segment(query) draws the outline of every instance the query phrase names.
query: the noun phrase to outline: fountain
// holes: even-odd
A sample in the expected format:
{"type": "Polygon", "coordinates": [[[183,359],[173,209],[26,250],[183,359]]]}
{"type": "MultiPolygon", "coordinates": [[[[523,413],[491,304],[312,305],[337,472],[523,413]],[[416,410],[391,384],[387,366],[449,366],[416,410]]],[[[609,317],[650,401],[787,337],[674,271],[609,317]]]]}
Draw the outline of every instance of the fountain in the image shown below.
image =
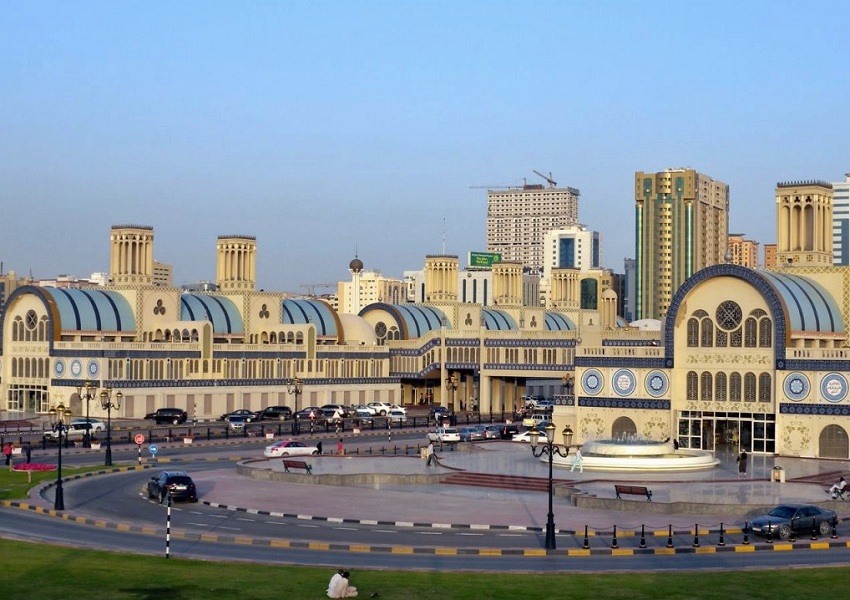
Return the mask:
{"type": "MultiPolygon", "coordinates": [[[[581,448],[583,469],[591,471],[682,471],[705,470],[713,468],[720,462],[711,452],[705,450],[682,448],[676,449],[670,440],[661,441],[638,439],[634,435],[620,439],[604,439],[587,441],[581,448]]],[[[552,463],[564,467],[572,467],[575,455],[574,451],[567,458],[555,457],[552,463]]]]}

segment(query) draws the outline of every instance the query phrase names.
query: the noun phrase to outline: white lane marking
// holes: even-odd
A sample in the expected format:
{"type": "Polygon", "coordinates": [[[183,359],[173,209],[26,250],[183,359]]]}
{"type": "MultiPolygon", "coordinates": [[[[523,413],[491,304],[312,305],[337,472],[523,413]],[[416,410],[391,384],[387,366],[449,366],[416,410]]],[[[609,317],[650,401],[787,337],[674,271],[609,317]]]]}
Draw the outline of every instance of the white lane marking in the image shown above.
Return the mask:
{"type": "Polygon", "coordinates": [[[430,535],[434,536],[443,535],[443,533],[441,532],[428,532],[423,531],[419,532],[414,532],[420,535],[430,535]]]}
{"type": "Polygon", "coordinates": [[[316,525],[311,525],[301,524],[296,525],[299,527],[308,528],[318,528],[318,526],[316,525]]]}
{"type": "Polygon", "coordinates": [[[357,528],[347,527],[336,527],[335,530],[352,531],[358,531],[358,529],[357,528]]]}
{"type": "Polygon", "coordinates": [[[483,534],[477,533],[459,533],[459,535],[464,536],[483,536],[483,534]]]}
{"type": "Polygon", "coordinates": [[[237,520],[247,522],[255,522],[256,520],[257,519],[241,518],[237,518],[237,520]]]}
{"type": "Polygon", "coordinates": [[[378,529],[373,530],[376,532],[387,533],[397,534],[398,532],[394,530],[388,530],[378,529]]]}

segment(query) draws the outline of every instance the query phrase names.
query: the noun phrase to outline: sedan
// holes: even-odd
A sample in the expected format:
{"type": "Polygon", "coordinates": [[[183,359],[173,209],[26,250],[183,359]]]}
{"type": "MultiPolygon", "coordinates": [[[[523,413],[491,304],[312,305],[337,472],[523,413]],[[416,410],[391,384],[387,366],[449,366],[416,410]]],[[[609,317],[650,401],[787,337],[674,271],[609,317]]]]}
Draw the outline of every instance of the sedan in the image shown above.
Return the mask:
{"type": "Polygon", "coordinates": [[[465,427],[461,428],[459,432],[460,440],[466,442],[482,440],[484,439],[484,433],[476,427],[465,427]]]}
{"type": "Polygon", "coordinates": [[[247,424],[252,422],[253,418],[248,416],[242,415],[232,415],[226,420],[228,428],[235,430],[243,430],[247,424]]]}
{"type": "Polygon", "coordinates": [[[90,417],[79,417],[77,418],[73,418],[70,423],[72,425],[81,425],[85,430],[85,424],[88,422],[90,425],[90,429],[92,433],[96,433],[105,430],[107,424],[103,421],[99,419],[90,417]]]}
{"type": "Polygon", "coordinates": [[[242,409],[238,409],[228,413],[221,415],[220,420],[226,421],[230,421],[234,417],[241,417],[243,422],[250,422],[256,418],[256,413],[253,411],[244,408],[242,409]]]}
{"type": "Polygon", "coordinates": [[[800,504],[784,504],[775,507],[766,514],[753,519],[749,525],[753,534],[777,536],[784,541],[792,537],[792,533],[801,532],[807,533],[816,530],[824,537],[832,532],[833,525],[836,521],[836,512],[813,505],[800,504]]]}
{"type": "Polygon", "coordinates": [[[406,411],[397,409],[390,409],[386,416],[389,422],[398,424],[405,423],[407,419],[406,411]]]}
{"type": "Polygon", "coordinates": [[[479,431],[483,434],[483,439],[495,439],[499,438],[499,427],[496,425],[482,424],[475,427],[479,431]]]}
{"type": "Polygon", "coordinates": [[[300,441],[288,440],[281,440],[265,448],[264,452],[264,456],[269,458],[276,457],[301,456],[306,455],[318,455],[319,451],[317,447],[313,446],[308,446],[304,443],[300,441]]]}

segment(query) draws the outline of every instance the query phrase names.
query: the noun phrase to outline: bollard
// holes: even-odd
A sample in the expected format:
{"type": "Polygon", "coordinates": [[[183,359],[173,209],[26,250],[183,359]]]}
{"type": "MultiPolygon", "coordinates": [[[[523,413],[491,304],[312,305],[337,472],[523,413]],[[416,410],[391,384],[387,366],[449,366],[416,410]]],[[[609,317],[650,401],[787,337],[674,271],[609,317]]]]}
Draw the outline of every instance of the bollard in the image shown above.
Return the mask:
{"type": "Polygon", "coordinates": [[[641,536],[639,546],[639,548],[643,548],[642,549],[647,547],[646,543],[645,534],[645,527],[642,523],[641,528],[641,536]]]}
{"type": "Polygon", "coordinates": [[[700,545],[698,534],[699,529],[698,528],[698,524],[695,524],[693,547],[699,547],[700,545]]]}
{"type": "Polygon", "coordinates": [[[745,524],[743,530],[744,535],[742,544],[745,545],[749,545],[748,528],[748,522],[745,522],[745,524]]]}
{"type": "Polygon", "coordinates": [[[583,549],[589,549],[588,528],[587,524],[586,526],[585,524],[584,536],[583,545],[583,549]]]}
{"type": "Polygon", "coordinates": [[[617,532],[616,525],[614,525],[613,528],[613,536],[612,543],[611,547],[614,549],[618,549],[617,532]]]}
{"type": "Polygon", "coordinates": [[[725,546],[724,535],[724,529],[722,521],[720,524],[720,530],[719,535],[718,546],[725,546]]]}
{"type": "Polygon", "coordinates": [[[818,540],[817,524],[813,521],[810,540],[818,540]]]}
{"type": "Polygon", "coordinates": [[[672,523],[667,526],[669,527],[668,534],[668,540],[666,546],[668,548],[672,548],[674,547],[672,534],[672,523]]]}
{"type": "Polygon", "coordinates": [[[831,523],[832,527],[831,538],[834,539],[838,538],[837,531],[837,516],[833,518],[831,523]]]}

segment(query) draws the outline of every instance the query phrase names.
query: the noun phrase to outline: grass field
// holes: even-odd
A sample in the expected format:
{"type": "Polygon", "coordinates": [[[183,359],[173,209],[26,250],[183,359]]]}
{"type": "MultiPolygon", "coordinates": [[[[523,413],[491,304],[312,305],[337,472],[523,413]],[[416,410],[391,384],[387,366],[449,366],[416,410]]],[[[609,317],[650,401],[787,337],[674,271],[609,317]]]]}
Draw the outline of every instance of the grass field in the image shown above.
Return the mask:
{"type": "MultiPolygon", "coordinates": [[[[175,600],[238,600],[243,599],[310,600],[323,598],[332,569],[171,559],[83,550],[0,539],[0,597],[6,600],[79,597],[88,600],[160,599],[175,600]]],[[[565,561],[565,571],[555,575],[409,571],[353,570],[351,580],[365,598],[378,591],[381,600],[475,600],[498,599],[548,600],[621,599],[776,599],[790,600],[829,597],[842,588],[850,576],[850,568],[668,573],[641,572],[603,575],[570,572],[569,568],[581,568],[581,560],[565,561]]]]}
{"type": "MultiPolygon", "coordinates": [[[[0,464],[0,500],[22,499],[26,498],[29,490],[42,482],[55,481],[57,476],[56,471],[34,471],[29,474],[25,471],[12,471],[0,464]]],[[[105,469],[103,465],[97,466],[71,467],[63,465],[63,477],[105,469]]]]}

